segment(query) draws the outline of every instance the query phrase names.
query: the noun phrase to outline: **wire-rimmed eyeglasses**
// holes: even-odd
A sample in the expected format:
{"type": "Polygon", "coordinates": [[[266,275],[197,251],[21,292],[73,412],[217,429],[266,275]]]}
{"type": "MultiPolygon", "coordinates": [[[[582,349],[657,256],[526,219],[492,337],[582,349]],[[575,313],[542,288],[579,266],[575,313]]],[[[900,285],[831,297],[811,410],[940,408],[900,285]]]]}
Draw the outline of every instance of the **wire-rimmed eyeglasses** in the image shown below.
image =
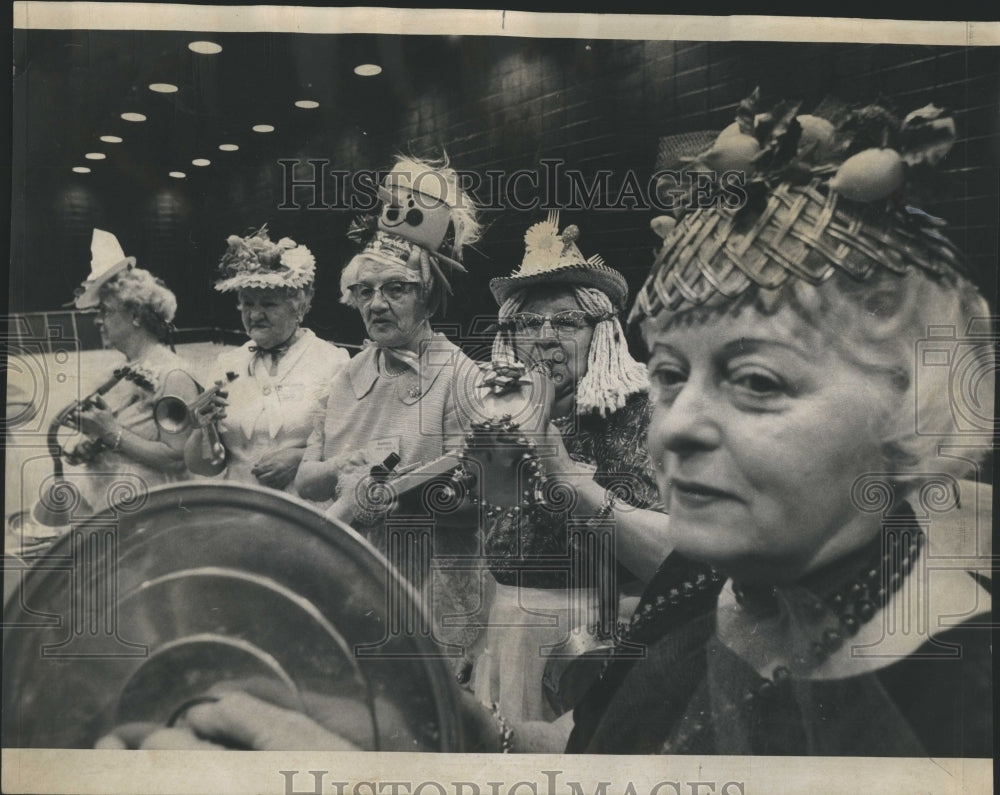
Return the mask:
{"type": "Polygon", "coordinates": [[[579,310],[565,310],[550,315],[527,312],[516,313],[509,318],[503,320],[500,324],[501,329],[526,337],[539,337],[543,335],[547,323],[556,338],[572,337],[587,326],[592,326],[604,320],[610,319],[612,315],[605,314],[595,315],[579,310]]]}

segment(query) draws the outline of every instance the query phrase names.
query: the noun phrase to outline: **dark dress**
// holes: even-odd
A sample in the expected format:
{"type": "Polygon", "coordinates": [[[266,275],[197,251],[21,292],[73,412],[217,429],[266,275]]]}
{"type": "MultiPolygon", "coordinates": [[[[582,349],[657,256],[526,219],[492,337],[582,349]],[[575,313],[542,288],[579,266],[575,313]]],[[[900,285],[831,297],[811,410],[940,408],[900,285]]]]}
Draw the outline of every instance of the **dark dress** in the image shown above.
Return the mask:
{"type": "Polygon", "coordinates": [[[575,709],[573,731],[566,750],[570,753],[595,753],[962,757],[993,756],[991,632],[981,626],[961,625],[937,634],[908,656],[867,674],[828,680],[790,677],[777,683],[763,678],[715,636],[715,611],[704,612],[704,599],[717,597],[708,589],[691,594],[691,601],[658,611],[676,576],[676,556],[670,556],[653,579],[638,609],[651,620],[639,620],[630,640],[646,645],[645,659],[615,659],[575,709]],[[960,651],[950,656],[948,645],[960,651]]]}

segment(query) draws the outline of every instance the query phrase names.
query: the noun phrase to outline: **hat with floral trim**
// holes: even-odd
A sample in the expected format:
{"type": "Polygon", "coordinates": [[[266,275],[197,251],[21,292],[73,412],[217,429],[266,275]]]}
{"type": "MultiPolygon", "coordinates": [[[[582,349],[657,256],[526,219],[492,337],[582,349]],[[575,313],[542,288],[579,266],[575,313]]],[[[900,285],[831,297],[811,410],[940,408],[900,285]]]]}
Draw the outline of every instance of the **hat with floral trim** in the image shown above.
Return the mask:
{"type": "Polygon", "coordinates": [[[597,254],[585,258],[576,244],[580,232],[576,225],[567,226],[560,234],[558,211],[550,211],[547,219],[530,226],[525,234],[525,254],[519,268],[506,277],[493,278],[490,282],[490,288],[498,304],[502,304],[514,292],[539,283],[557,283],[593,287],[605,293],[618,311],[624,308],[628,292],[628,285],[623,275],[604,263],[603,257],[597,254]]]}
{"type": "Polygon", "coordinates": [[[311,285],[315,277],[315,258],[307,247],[286,237],[274,242],[269,238],[266,224],[259,229],[244,237],[232,235],[227,238],[228,249],[221,258],[218,267],[221,278],[214,286],[217,291],[226,292],[247,288],[272,289],[286,288],[301,289],[311,285]]]}

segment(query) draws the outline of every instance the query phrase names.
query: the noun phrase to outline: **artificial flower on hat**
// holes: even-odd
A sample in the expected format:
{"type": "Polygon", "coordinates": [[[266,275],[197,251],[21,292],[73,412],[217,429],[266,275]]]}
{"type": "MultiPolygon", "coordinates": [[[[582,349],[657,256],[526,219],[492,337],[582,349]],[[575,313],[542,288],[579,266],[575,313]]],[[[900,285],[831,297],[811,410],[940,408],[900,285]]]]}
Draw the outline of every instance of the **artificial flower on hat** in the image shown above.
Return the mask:
{"type": "Polygon", "coordinates": [[[99,306],[99,289],[106,283],[121,273],[134,267],[136,263],[135,257],[127,257],[115,235],[109,232],[95,228],[92,235],[91,248],[91,273],[77,290],[73,305],[78,309],[92,309],[99,306]]]}
{"type": "Polygon", "coordinates": [[[230,235],[227,239],[228,250],[220,259],[218,270],[222,278],[215,285],[215,289],[224,292],[248,288],[276,289],[280,288],[301,289],[311,285],[315,277],[315,258],[307,247],[285,236],[276,242],[271,241],[266,225],[244,237],[230,235]]]}
{"type": "Polygon", "coordinates": [[[624,308],[628,290],[627,282],[619,272],[606,265],[602,256],[598,254],[585,258],[576,243],[580,236],[580,229],[575,225],[570,225],[559,232],[559,211],[550,211],[546,219],[529,227],[524,236],[525,253],[520,266],[507,277],[493,278],[489,287],[500,305],[512,294],[527,286],[542,282],[575,284],[597,288],[606,294],[617,309],[624,308]]]}

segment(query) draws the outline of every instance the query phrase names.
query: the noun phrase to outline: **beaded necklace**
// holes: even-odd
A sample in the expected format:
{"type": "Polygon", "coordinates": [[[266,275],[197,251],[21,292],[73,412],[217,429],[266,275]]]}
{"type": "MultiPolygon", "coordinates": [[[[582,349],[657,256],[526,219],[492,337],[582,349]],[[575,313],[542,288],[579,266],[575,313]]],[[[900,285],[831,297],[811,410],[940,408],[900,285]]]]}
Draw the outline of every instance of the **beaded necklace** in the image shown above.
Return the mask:
{"type": "MultiPolygon", "coordinates": [[[[772,704],[790,696],[793,681],[805,678],[843,645],[845,639],[856,635],[861,626],[871,620],[899,588],[918,558],[924,543],[924,534],[915,529],[904,544],[895,532],[886,535],[884,552],[869,555],[865,564],[857,568],[848,563],[846,573],[842,564],[822,578],[828,586],[805,607],[807,616],[818,623],[830,610],[838,621],[838,629],[825,629],[805,647],[794,650],[791,657],[794,671],[785,666],[776,666],[770,677],[757,675],[753,683],[743,688],[737,696],[712,714],[712,720],[726,725],[755,709],[756,705],[772,704]]],[[[779,611],[778,587],[733,583],[733,592],[739,605],[761,617],[774,615],[779,611]]],[[[703,712],[703,720],[681,721],[676,731],[662,744],[661,753],[682,753],[691,747],[691,740],[711,726],[703,712]]],[[[641,609],[647,613],[648,604],[641,609]]]]}

